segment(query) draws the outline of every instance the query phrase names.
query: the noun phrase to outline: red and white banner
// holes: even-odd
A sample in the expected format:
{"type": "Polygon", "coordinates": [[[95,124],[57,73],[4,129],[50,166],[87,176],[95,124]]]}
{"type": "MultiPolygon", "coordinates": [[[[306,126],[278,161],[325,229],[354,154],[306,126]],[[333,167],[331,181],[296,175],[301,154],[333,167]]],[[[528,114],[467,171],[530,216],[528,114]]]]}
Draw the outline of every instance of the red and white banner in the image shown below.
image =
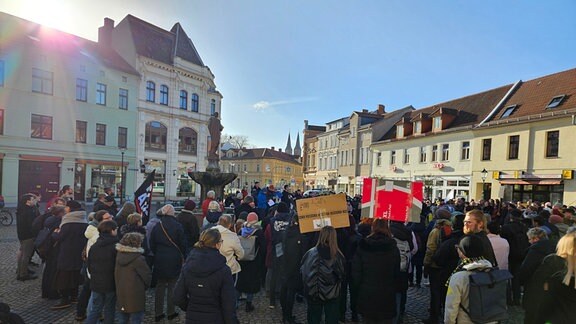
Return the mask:
{"type": "Polygon", "coordinates": [[[384,218],[396,221],[407,222],[419,222],[422,208],[423,192],[423,182],[416,182],[378,179],[374,178],[365,178],[363,183],[362,202],[362,218],[368,217],[373,218],[384,218]]]}

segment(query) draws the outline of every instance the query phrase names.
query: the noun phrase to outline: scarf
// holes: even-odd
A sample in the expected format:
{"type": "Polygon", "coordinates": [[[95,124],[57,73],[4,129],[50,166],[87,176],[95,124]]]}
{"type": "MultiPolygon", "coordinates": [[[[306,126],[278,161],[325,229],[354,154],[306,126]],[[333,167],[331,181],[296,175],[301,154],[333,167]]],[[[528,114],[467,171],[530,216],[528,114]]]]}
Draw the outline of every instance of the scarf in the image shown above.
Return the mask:
{"type": "Polygon", "coordinates": [[[492,268],[492,264],[487,260],[483,257],[478,257],[476,258],[467,258],[461,259],[458,265],[454,271],[452,273],[445,284],[446,287],[448,287],[451,278],[453,274],[454,274],[461,271],[466,271],[473,270],[479,268],[486,268],[487,263],[488,264],[490,265],[488,267],[492,268]]]}
{"type": "Polygon", "coordinates": [[[76,223],[87,224],[86,216],[86,212],[82,210],[78,211],[76,211],[65,214],[62,219],[60,226],[60,228],[64,225],[68,223],[76,223]]]}

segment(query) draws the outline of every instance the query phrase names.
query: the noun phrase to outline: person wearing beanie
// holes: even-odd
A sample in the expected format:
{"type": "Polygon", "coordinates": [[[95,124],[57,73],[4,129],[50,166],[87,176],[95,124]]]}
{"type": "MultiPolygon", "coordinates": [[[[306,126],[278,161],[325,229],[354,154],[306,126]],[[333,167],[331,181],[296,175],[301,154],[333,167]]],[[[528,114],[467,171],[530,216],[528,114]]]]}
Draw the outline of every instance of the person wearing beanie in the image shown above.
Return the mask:
{"type": "Polygon", "coordinates": [[[558,215],[552,214],[549,219],[549,223],[557,228],[559,232],[559,236],[561,237],[565,235],[569,227],[568,225],[563,222],[563,217],[558,215]]]}
{"type": "Polygon", "coordinates": [[[266,245],[264,234],[258,216],[255,212],[252,212],[247,215],[246,220],[240,231],[240,236],[244,238],[254,238],[257,252],[255,260],[240,260],[239,263],[242,270],[238,275],[238,279],[236,287],[239,293],[246,293],[246,300],[245,311],[250,312],[255,309],[253,303],[252,303],[254,295],[260,291],[261,284],[265,275],[264,270],[264,264],[266,245]]]}
{"type": "Polygon", "coordinates": [[[170,204],[166,204],[160,209],[161,219],[154,227],[151,232],[149,242],[151,251],[154,255],[154,265],[153,270],[154,274],[158,280],[155,290],[155,321],[160,321],[166,317],[170,320],[174,319],[178,317],[172,297],[174,286],[182,268],[183,261],[188,252],[186,242],[186,238],[183,227],[176,219],[174,207],[170,204]],[[164,312],[164,305],[167,298],[167,316],[164,312]]]}
{"type": "Polygon", "coordinates": [[[460,264],[449,279],[448,289],[445,302],[444,323],[448,324],[461,323],[473,323],[468,315],[462,308],[469,309],[469,276],[475,271],[483,271],[481,270],[492,268],[492,263],[485,258],[484,245],[481,239],[475,235],[469,234],[462,238],[457,246],[457,251],[461,260],[460,264]]]}
{"type": "Polygon", "coordinates": [[[152,273],[143,255],[144,250],[141,246],[145,236],[135,232],[130,232],[125,234],[116,246],[117,254],[114,274],[116,285],[117,302],[119,313],[124,323],[143,323],[144,319],[144,313],[146,306],[146,289],[150,286],[152,278],[152,273]]]}
{"type": "Polygon", "coordinates": [[[177,217],[178,222],[182,225],[186,239],[186,248],[188,251],[192,249],[193,245],[197,242],[200,234],[200,228],[196,217],[193,213],[193,211],[196,207],[195,201],[191,200],[187,200],[184,207],[181,211],[177,217]]]}
{"type": "Polygon", "coordinates": [[[267,247],[270,257],[269,262],[267,257],[267,267],[269,264],[270,276],[270,299],[269,308],[275,308],[276,304],[276,287],[280,287],[280,270],[283,258],[282,240],[283,236],[282,234],[288,227],[292,218],[292,215],[289,210],[288,206],[281,201],[277,206],[274,216],[270,220],[265,231],[265,235],[269,243],[267,247]]]}

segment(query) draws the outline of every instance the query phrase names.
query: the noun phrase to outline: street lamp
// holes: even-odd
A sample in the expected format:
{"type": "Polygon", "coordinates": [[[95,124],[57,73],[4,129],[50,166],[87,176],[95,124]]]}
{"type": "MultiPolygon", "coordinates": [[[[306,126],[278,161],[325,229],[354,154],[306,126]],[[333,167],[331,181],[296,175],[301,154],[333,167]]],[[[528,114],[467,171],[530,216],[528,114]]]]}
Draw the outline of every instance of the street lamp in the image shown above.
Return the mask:
{"type": "Polygon", "coordinates": [[[125,180],[125,173],[124,160],[124,156],[126,149],[125,147],[120,147],[121,157],[121,185],[120,183],[121,188],[120,205],[123,205],[123,201],[125,193],[125,184],[124,186],[125,180]]]}
{"type": "Polygon", "coordinates": [[[485,201],[486,199],[486,192],[485,181],[487,177],[488,171],[484,168],[481,172],[482,184],[483,182],[482,191],[482,197],[485,201]]]}

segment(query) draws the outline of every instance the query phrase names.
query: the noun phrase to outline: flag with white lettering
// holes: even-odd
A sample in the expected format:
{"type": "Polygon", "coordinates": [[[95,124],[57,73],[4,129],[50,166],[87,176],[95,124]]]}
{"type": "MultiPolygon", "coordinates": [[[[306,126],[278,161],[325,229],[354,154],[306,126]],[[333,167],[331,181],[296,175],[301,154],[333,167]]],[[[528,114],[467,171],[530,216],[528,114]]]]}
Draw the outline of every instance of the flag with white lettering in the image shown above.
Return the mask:
{"type": "Polygon", "coordinates": [[[155,175],[155,170],[153,170],[147,177],[140,187],[135,191],[134,196],[134,200],[136,211],[142,215],[142,221],[144,226],[150,218],[150,209],[152,201],[153,183],[155,175]]]}

